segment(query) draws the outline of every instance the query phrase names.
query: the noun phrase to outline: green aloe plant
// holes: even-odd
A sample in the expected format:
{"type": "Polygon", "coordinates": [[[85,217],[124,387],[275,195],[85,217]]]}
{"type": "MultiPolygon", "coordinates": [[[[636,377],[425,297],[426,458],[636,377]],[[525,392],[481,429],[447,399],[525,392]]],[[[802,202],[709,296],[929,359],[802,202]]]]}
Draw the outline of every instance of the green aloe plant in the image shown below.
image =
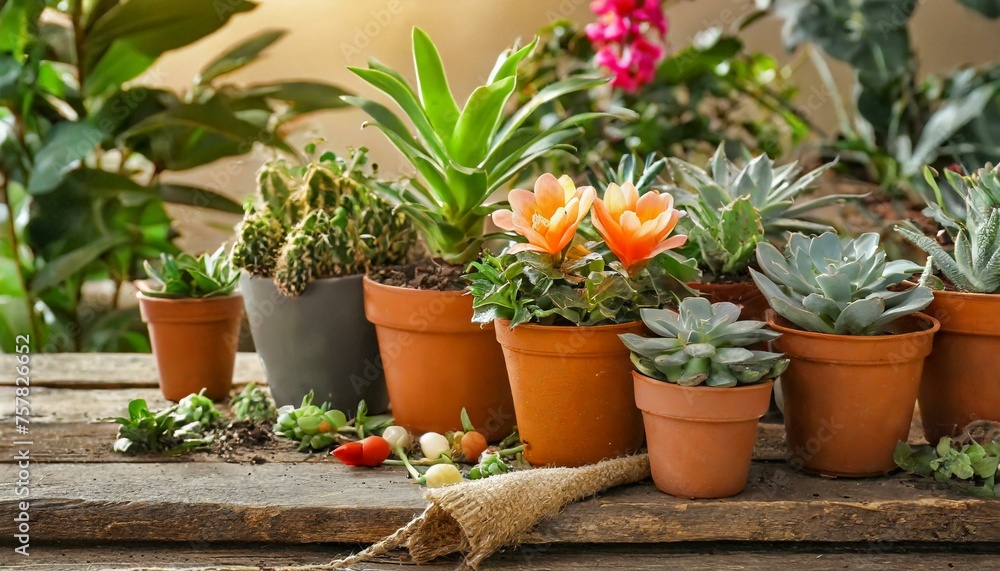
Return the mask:
{"type": "Polygon", "coordinates": [[[388,199],[409,215],[422,232],[431,253],[449,263],[466,264],[479,254],[484,236],[484,220],[498,205],[483,205],[491,195],[528,166],[545,157],[574,150],[568,142],[582,133],[581,125],[605,113],[584,113],[573,115],[545,128],[526,125],[526,121],[542,106],[566,94],[594,88],[608,81],[600,77],[576,77],[550,84],[505,119],[505,108],[517,89],[517,70],[520,63],[534,50],[537,40],[522,48],[505,52],[499,57],[485,84],[473,90],[463,109],[458,107],[436,47],[424,31],[414,27],[412,39],[417,86],[411,85],[401,74],[371,58],[368,68],[349,67],[352,72],[390,97],[414,126],[416,135],[412,135],[406,125],[395,113],[379,103],[358,97],[343,97],[345,101],[362,109],[372,117],[371,125],[382,131],[411,164],[419,175],[412,183],[412,188],[388,193],[388,199]]]}
{"type": "MultiPolygon", "coordinates": [[[[954,244],[953,252],[946,251],[937,241],[910,228],[897,226],[896,230],[908,240],[926,252],[929,256],[928,269],[936,267],[961,291],[976,293],[1000,293],[1000,177],[991,164],[971,176],[963,177],[951,171],[946,171],[946,177],[951,184],[953,192],[963,195],[965,207],[962,218],[952,218],[940,201],[938,209],[932,206],[935,216],[945,229],[954,244]]],[[[925,175],[936,195],[940,197],[942,193],[930,169],[926,169],[925,175]]],[[[926,272],[922,282],[930,283],[930,272],[926,272]]]]}
{"type": "Polygon", "coordinates": [[[704,298],[691,297],[681,301],[677,312],[666,309],[641,309],[643,323],[657,336],[648,338],[633,334],[624,334],[619,336],[632,353],[631,358],[638,371],[653,378],[686,386],[732,387],[741,384],[751,384],[775,378],[787,368],[788,362],[781,353],[751,350],[747,346],[775,339],[781,334],[766,328],[765,321],[738,321],[741,309],[737,305],[726,302],[712,304],[704,298]]]}
{"type": "Polygon", "coordinates": [[[816,237],[808,237],[799,233],[791,235],[784,256],[770,243],[758,243],[756,250],[760,272],[750,270],[755,283],[778,314],[807,331],[843,335],[874,335],[882,333],[887,324],[901,317],[922,310],[933,300],[933,293],[927,288],[922,286],[896,291],[890,289],[921,270],[921,266],[906,260],[887,262],[885,252],[879,248],[879,234],[867,232],[855,239],[839,239],[834,233],[828,232],[816,237]]]}

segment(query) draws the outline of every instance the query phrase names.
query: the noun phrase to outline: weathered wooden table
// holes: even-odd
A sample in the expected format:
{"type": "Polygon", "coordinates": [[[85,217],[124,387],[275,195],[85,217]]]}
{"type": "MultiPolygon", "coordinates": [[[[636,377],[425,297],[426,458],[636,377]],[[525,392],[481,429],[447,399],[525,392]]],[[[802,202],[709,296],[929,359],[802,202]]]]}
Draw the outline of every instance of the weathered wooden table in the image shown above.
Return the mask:
{"type": "MultiPolygon", "coordinates": [[[[144,397],[154,409],[168,405],[159,394],[152,357],[145,355],[33,355],[30,400],[32,418],[28,434],[18,434],[14,419],[15,393],[12,356],[0,356],[0,453],[0,569],[85,569],[89,568],[281,566],[327,562],[391,533],[425,508],[419,487],[407,481],[401,469],[348,469],[326,455],[297,453],[291,443],[280,442],[223,456],[206,452],[175,458],[127,457],[111,452],[117,426],[96,419],[124,414],[129,399],[144,397]],[[20,501],[30,501],[30,558],[13,553],[20,501]],[[18,453],[29,450],[30,497],[18,496],[18,453]]],[[[767,567],[824,569],[913,568],[997,568],[1000,559],[1000,501],[978,499],[905,475],[863,480],[827,479],[801,475],[783,462],[783,427],[764,424],[760,430],[749,486],[740,496],[724,500],[694,501],[671,498],[647,483],[624,487],[572,506],[534,531],[528,545],[496,555],[486,569],[757,569],[767,567]]],[[[254,354],[239,355],[235,383],[264,380],[254,354]]],[[[393,568],[407,561],[402,554],[363,567],[374,569],[393,568]]]]}

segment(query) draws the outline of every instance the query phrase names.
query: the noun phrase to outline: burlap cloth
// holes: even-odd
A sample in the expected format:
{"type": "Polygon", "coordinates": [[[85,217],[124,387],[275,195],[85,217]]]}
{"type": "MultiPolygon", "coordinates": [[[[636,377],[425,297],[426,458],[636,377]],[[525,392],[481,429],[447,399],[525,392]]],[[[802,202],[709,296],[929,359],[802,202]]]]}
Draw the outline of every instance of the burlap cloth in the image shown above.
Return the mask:
{"type": "Polygon", "coordinates": [[[431,503],[427,509],[407,525],[385,539],[350,557],[327,565],[283,568],[288,571],[327,569],[349,569],[352,565],[366,561],[400,547],[407,548],[414,563],[424,564],[442,556],[457,552],[465,554],[464,565],[475,570],[487,558],[501,548],[520,543],[526,534],[540,522],[559,513],[566,505],[587,498],[607,489],[640,481],[650,477],[648,454],[609,460],[580,468],[543,468],[526,470],[426,491],[423,496],[431,503]]]}

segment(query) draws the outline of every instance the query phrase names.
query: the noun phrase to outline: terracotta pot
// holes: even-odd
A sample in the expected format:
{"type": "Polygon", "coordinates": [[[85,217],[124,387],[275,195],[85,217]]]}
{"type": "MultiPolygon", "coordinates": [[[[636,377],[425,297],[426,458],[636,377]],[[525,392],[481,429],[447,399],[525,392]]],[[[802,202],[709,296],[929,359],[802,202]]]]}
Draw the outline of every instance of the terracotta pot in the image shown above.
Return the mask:
{"type": "Polygon", "coordinates": [[[919,395],[920,411],[926,437],[929,442],[936,443],[942,436],[958,436],[968,423],[978,419],[1000,421],[1000,311],[1000,295],[934,291],[934,302],[924,311],[940,321],[942,327],[935,337],[934,349],[926,362],[919,395]]]}
{"type": "Polygon", "coordinates": [[[232,386],[232,379],[239,336],[240,323],[243,312],[243,298],[239,295],[201,299],[161,299],[138,294],[142,320],[147,323],[159,375],[160,388],[165,398],[176,401],[205,389],[205,395],[214,400],[227,398],[232,386]]]}
{"type": "Polygon", "coordinates": [[[532,465],[580,466],[631,453],[642,447],[643,435],[641,414],[635,406],[631,378],[632,365],[628,351],[617,335],[625,333],[644,334],[645,328],[641,322],[593,327],[521,325],[511,330],[507,320],[496,320],[496,337],[502,346],[512,389],[519,433],[526,447],[524,456],[532,465]]]}
{"type": "Polygon", "coordinates": [[[393,415],[396,423],[419,433],[430,431],[443,432],[461,429],[460,411],[465,407],[474,426],[490,440],[498,440],[510,434],[515,422],[514,409],[502,353],[490,328],[472,323],[472,298],[462,292],[427,291],[379,284],[366,277],[364,281],[364,306],[367,319],[375,325],[393,415]]]}
{"type": "Polygon", "coordinates": [[[658,489],[671,495],[688,498],[720,498],[738,494],[745,488],[757,432],[758,421],[767,412],[773,381],[733,388],[687,387],[660,381],[633,371],[635,402],[642,412],[653,480],[658,489]]]}
{"type": "Polygon", "coordinates": [[[918,391],[925,357],[930,353],[934,335],[940,324],[931,317],[918,313],[898,319],[889,326],[890,334],[875,336],[831,335],[802,331],[770,310],[767,315],[769,325],[783,335],[773,342],[774,348],[790,357],[790,365],[781,378],[785,421],[790,459],[793,466],[811,472],[835,476],[858,477],[881,475],[894,469],[893,451],[897,442],[907,438],[918,391]]]}
{"type": "Polygon", "coordinates": [[[730,302],[741,306],[741,319],[761,321],[765,319],[765,313],[769,307],[767,300],[752,281],[747,282],[725,283],[711,283],[691,282],[686,285],[696,290],[713,303],[722,302],[730,302]]]}
{"type": "Polygon", "coordinates": [[[374,326],[365,319],[361,275],[313,280],[300,296],[286,296],[280,292],[271,278],[253,277],[243,272],[240,281],[240,289],[244,296],[248,319],[258,354],[272,395],[278,405],[299,405],[305,395],[313,391],[315,404],[329,403],[330,407],[352,415],[361,400],[365,401],[370,415],[385,412],[389,404],[374,326]]]}

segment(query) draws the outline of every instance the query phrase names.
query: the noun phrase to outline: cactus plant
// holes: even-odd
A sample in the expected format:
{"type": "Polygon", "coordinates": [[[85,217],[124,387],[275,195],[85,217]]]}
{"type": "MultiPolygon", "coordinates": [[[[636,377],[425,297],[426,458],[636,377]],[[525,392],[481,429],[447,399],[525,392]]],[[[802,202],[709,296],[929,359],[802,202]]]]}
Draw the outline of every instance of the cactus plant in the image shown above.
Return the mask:
{"type": "Polygon", "coordinates": [[[659,337],[648,338],[633,334],[624,334],[620,336],[624,344],[632,351],[631,358],[637,370],[650,377],[685,386],[733,387],[739,384],[751,384],[775,378],[785,370],[789,361],[779,353],[746,349],[747,346],[777,338],[780,334],[765,327],[766,323],[759,321],[739,321],[740,309],[737,305],[726,302],[712,304],[704,298],[686,298],[680,304],[677,312],[666,309],[643,309],[640,314],[646,326],[659,337]]]}
{"type": "MultiPolygon", "coordinates": [[[[954,243],[953,252],[949,253],[935,240],[906,227],[896,227],[897,231],[929,255],[929,270],[924,274],[928,283],[934,265],[961,291],[976,293],[1000,293],[1000,178],[996,169],[989,165],[971,176],[962,177],[947,170],[946,176],[954,191],[962,193],[965,206],[964,219],[952,218],[944,208],[932,208],[954,243]]],[[[936,194],[942,196],[929,168],[925,173],[936,194]]]]}
{"type": "Polygon", "coordinates": [[[279,290],[288,295],[300,295],[312,280],[363,273],[371,265],[396,264],[406,262],[416,240],[415,230],[405,217],[376,195],[376,190],[389,185],[376,179],[377,168],[366,169],[367,160],[364,149],[359,149],[346,160],[329,153],[305,165],[292,166],[283,160],[271,161],[262,168],[258,176],[259,197],[248,206],[244,219],[237,228],[237,239],[232,256],[233,264],[258,277],[274,277],[279,290]]]}
{"type": "Polygon", "coordinates": [[[708,281],[742,277],[753,260],[754,248],[758,242],[783,240],[788,231],[819,232],[831,230],[830,226],[799,218],[812,210],[852,197],[848,195],[830,195],[796,204],[795,199],[811,189],[823,173],[834,165],[836,160],[800,176],[796,161],[776,168],[766,153],[752,159],[742,168],[728,159],[724,147],[720,145],[710,161],[708,172],[692,164],[676,158],[669,158],[674,183],[684,184],[687,190],[676,186],[673,192],[679,204],[685,207],[688,215],[681,223],[689,238],[689,246],[683,253],[697,259],[708,281]]]}
{"type": "Polygon", "coordinates": [[[922,269],[920,265],[904,260],[887,262],[885,252],[879,248],[879,234],[867,233],[853,239],[840,239],[830,231],[815,238],[798,233],[791,235],[784,256],[771,244],[761,242],[756,247],[757,259],[761,272],[750,270],[755,283],[778,314],[807,331],[843,335],[876,335],[882,333],[884,326],[896,319],[923,309],[932,301],[933,295],[928,288],[921,286],[895,291],[890,289],[922,269]]]}

